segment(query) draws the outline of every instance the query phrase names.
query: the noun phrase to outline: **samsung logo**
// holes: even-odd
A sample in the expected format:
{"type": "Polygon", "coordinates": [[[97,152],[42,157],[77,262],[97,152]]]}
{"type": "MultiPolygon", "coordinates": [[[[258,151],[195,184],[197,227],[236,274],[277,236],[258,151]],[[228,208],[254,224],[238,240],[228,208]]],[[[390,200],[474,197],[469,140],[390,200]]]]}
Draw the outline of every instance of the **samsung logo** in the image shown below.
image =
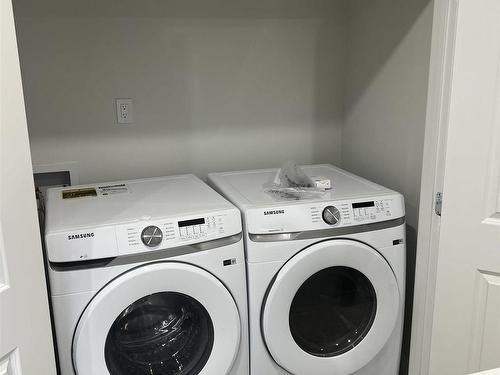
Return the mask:
{"type": "Polygon", "coordinates": [[[82,233],[78,234],[68,235],[68,240],[72,240],[81,239],[90,238],[94,237],[94,232],[91,232],[87,233],[82,233]]]}
{"type": "Polygon", "coordinates": [[[268,211],[264,211],[264,215],[276,215],[283,214],[286,212],[283,210],[270,210],[268,211]]]}

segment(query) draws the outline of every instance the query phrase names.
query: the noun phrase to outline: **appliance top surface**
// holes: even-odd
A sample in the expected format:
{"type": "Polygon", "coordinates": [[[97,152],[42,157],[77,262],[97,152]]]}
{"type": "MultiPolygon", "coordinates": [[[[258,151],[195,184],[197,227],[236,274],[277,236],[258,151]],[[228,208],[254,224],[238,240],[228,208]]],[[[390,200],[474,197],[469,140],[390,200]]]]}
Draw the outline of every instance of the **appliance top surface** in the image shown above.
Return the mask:
{"type": "Polygon", "coordinates": [[[313,165],[301,167],[308,176],[320,176],[331,179],[332,189],[327,191],[320,199],[307,199],[298,201],[280,200],[265,192],[263,186],[273,180],[278,170],[274,169],[255,170],[223,173],[214,173],[210,174],[210,179],[225,192],[230,200],[241,208],[247,208],[278,205],[296,204],[304,202],[341,200],[395,194],[396,192],[376,184],[331,165],[313,165]]]}
{"type": "Polygon", "coordinates": [[[150,220],[169,217],[179,217],[198,214],[203,215],[211,212],[230,209],[235,209],[234,206],[194,175],[178,175],[180,176],[163,177],[65,187],[48,189],[46,201],[46,232],[57,232],[79,228],[111,225],[144,220],[150,220]],[[68,191],[82,191],[84,196],[90,192],[89,196],[75,197],[63,199],[63,192],[68,191]]]}

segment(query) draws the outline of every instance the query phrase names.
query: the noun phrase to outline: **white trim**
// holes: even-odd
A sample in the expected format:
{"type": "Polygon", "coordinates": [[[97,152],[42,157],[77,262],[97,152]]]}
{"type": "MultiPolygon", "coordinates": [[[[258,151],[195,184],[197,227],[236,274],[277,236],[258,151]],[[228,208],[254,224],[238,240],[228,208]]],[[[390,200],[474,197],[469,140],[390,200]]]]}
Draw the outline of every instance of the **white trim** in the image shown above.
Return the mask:
{"type": "Polygon", "coordinates": [[[9,289],[9,280],[8,269],[6,263],[6,258],[5,245],[3,237],[3,233],[1,217],[0,219],[0,293],[4,292],[5,290],[9,289]]]}
{"type": "MultiPolygon", "coordinates": [[[[437,192],[443,192],[445,155],[453,62],[456,33],[456,26],[459,0],[435,0],[428,95],[425,139],[419,213],[419,223],[417,247],[413,311],[409,375],[428,375],[434,304],[434,294],[439,244],[440,218],[434,212],[435,197],[437,192]]],[[[445,193],[442,199],[447,199],[445,193]]]]}
{"type": "Polygon", "coordinates": [[[396,278],[386,260],[374,249],[364,244],[350,240],[333,240],[316,244],[300,252],[288,261],[279,272],[267,296],[262,315],[262,329],[264,338],[270,353],[275,361],[283,368],[293,374],[313,373],[319,375],[328,375],[334,373],[338,375],[347,375],[356,372],[370,362],[387,343],[396,325],[401,305],[401,299],[396,278]],[[355,347],[341,355],[330,357],[318,357],[307,353],[297,345],[292,335],[288,318],[292,302],[297,292],[304,282],[319,271],[336,266],[353,268],[365,275],[372,284],[377,297],[376,313],[375,318],[368,332],[355,347]]]}
{"type": "Polygon", "coordinates": [[[48,164],[37,164],[33,165],[33,174],[44,173],[58,172],[62,172],[69,171],[70,177],[71,185],[79,185],[79,180],[80,178],[79,173],[78,162],[73,161],[71,162],[64,162],[48,164]]]}

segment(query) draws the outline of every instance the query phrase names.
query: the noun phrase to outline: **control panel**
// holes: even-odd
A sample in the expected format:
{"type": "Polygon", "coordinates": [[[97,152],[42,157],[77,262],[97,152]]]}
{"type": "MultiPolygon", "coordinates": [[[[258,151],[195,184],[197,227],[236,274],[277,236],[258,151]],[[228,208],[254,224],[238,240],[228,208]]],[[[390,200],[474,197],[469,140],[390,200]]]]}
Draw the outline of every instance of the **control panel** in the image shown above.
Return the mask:
{"type": "Polygon", "coordinates": [[[315,205],[310,208],[310,222],[314,224],[323,222],[331,226],[340,225],[347,226],[387,220],[404,216],[404,209],[399,203],[397,199],[392,198],[388,199],[368,200],[349,202],[335,202],[334,205],[315,205]]]}
{"type": "Polygon", "coordinates": [[[370,224],[404,217],[405,213],[403,197],[397,193],[366,199],[361,198],[348,200],[314,202],[299,204],[289,204],[277,207],[249,210],[246,214],[249,233],[255,234],[276,233],[286,233],[342,227],[370,224]]]}
{"type": "Polygon", "coordinates": [[[357,224],[363,224],[369,222],[381,221],[388,220],[399,217],[393,208],[393,200],[389,199],[381,199],[377,200],[372,200],[347,203],[343,203],[341,206],[343,217],[347,222],[357,224]]]}
{"type": "Polygon", "coordinates": [[[124,255],[165,249],[197,243],[204,242],[237,234],[241,232],[241,217],[239,211],[232,209],[231,210],[219,211],[203,216],[192,216],[172,218],[168,218],[161,220],[141,220],[127,224],[118,225],[115,227],[116,231],[116,238],[118,250],[118,255],[124,255]]]}
{"type": "Polygon", "coordinates": [[[137,223],[117,227],[117,237],[120,254],[135,253],[145,250],[150,250],[159,249],[197,242],[202,242],[219,237],[223,237],[226,232],[226,227],[227,215],[210,215],[203,217],[197,217],[183,218],[179,220],[165,220],[157,222],[148,222],[147,224],[137,223]]]}
{"type": "Polygon", "coordinates": [[[342,222],[345,226],[352,225],[366,224],[376,222],[389,220],[404,216],[404,209],[395,204],[394,199],[378,199],[376,200],[366,200],[351,202],[340,202],[337,209],[340,217],[338,222],[342,222]]]}
{"type": "Polygon", "coordinates": [[[355,221],[361,221],[369,219],[375,219],[379,216],[390,216],[391,212],[390,201],[378,200],[373,201],[352,203],[353,215],[355,221]]]}
{"type": "Polygon", "coordinates": [[[69,262],[108,258],[122,255],[135,254],[160,250],[204,242],[234,235],[241,233],[241,213],[235,208],[222,210],[201,216],[197,215],[182,217],[159,219],[142,218],[132,222],[98,227],[91,227],[64,232],[52,233],[46,236],[47,243],[52,250],[49,255],[49,262],[69,262]]]}
{"type": "Polygon", "coordinates": [[[209,216],[205,218],[199,218],[187,220],[180,221],[176,224],[179,230],[179,236],[182,242],[183,241],[200,240],[214,233],[220,232],[222,234],[224,230],[223,223],[223,217],[209,216]]]}

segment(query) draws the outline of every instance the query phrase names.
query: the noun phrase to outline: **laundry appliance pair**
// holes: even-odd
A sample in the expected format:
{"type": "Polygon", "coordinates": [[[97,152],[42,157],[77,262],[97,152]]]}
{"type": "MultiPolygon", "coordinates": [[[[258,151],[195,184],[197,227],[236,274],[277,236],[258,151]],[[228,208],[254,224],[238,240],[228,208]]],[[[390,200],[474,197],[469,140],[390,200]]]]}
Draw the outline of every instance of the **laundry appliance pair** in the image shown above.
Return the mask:
{"type": "Polygon", "coordinates": [[[398,374],[404,294],[405,241],[403,200],[401,195],[329,165],[304,167],[307,174],[327,176],[334,186],[320,199],[291,201],[279,199],[262,190],[277,170],[265,170],[211,174],[208,180],[230,203],[196,177],[190,175],[48,190],[46,244],[52,303],[61,375],[126,375],[248,375],[335,375],[398,374]]]}

